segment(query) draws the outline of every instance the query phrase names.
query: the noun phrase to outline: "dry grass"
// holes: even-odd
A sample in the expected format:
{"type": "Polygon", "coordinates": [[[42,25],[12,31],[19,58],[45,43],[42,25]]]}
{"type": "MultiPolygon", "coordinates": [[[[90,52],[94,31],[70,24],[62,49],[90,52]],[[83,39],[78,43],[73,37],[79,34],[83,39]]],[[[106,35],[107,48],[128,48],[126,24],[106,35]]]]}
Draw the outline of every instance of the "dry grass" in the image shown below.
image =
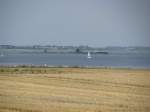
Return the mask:
{"type": "MultiPolygon", "coordinates": [[[[28,71],[31,71],[26,68],[18,68],[14,72],[10,71],[6,68],[0,74],[0,112],[150,112],[150,70],[138,70],[116,69],[92,69],[70,68],[39,68],[34,69],[32,74],[28,71]],[[40,69],[40,72],[37,70],[40,69]]],[[[13,70],[15,68],[8,68],[13,70]]]]}

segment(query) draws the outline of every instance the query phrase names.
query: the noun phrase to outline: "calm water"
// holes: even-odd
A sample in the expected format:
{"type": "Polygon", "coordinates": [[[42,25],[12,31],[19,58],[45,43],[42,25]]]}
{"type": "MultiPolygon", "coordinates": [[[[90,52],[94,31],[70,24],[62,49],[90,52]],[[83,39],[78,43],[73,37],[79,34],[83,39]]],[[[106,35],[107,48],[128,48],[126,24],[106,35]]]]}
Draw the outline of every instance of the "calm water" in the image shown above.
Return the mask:
{"type": "Polygon", "coordinates": [[[0,65],[31,65],[29,64],[38,65],[44,65],[44,64],[52,66],[93,66],[112,67],[124,67],[141,68],[150,68],[150,55],[142,54],[110,54],[106,55],[102,54],[94,54],[92,55],[92,59],[87,59],[87,55],[85,54],[10,54],[8,55],[0,56],[0,65]]]}

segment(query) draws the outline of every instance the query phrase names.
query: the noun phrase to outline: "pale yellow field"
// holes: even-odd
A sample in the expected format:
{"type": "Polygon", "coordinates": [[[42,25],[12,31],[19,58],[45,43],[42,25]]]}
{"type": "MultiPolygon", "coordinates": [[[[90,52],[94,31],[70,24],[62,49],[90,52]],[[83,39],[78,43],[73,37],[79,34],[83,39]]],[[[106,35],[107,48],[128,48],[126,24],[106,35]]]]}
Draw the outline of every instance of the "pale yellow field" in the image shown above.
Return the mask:
{"type": "Polygon", "coordinates": [[[0,112],[150,112],[150,70],[138,70],[116,69],[92,69],[70,68],[57,68],[52,73],[50,69],[48,73],[33,73],[35,74],[27,73],[0,73],[0,112]],[[58,70],[60,72],[55,72],[58,70]]]}

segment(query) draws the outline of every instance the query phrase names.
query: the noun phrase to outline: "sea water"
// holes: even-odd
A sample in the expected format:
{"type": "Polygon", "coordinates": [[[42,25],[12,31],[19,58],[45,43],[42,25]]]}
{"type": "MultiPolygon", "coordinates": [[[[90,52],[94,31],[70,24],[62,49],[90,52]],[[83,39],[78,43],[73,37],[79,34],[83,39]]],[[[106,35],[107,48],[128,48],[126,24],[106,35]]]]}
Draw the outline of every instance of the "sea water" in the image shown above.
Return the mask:
{"type": "Polygon", "coordinates": [[[2,56],[0,56],[0,65],[35,65],[44,66],[42,65],[51,66],[74,66],[99,67],[116,67],[123,68],[121,67],[130,68],[150,68],[150,54],[142,54],[138,53],[122,54],[117,53],[107,54],[91,54],[92,58],[88,59],[87,56],[87,54],[75,54],[66,53],[62,54],[58,53],[39,53],[33,54],[35,53],[30,53],[24,54],[26,53],[21,54],[18,53],[14,54],[6,54],[2,56]]]}

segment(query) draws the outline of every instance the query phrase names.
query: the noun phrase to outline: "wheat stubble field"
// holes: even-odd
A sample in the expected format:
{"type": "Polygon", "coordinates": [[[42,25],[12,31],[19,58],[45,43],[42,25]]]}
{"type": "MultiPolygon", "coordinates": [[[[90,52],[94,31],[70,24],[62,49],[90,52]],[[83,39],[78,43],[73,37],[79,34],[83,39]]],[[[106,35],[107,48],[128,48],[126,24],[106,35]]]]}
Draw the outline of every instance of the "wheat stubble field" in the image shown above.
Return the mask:
{"type": "Polygon", "coordinates": [[[150,112],[150,70],[126,69],[98,69],[76,68],[20,68],[22,67],[14,68],[7,68],[2,67],[4,68],[0,68],[0,112],[150,112]]]}

